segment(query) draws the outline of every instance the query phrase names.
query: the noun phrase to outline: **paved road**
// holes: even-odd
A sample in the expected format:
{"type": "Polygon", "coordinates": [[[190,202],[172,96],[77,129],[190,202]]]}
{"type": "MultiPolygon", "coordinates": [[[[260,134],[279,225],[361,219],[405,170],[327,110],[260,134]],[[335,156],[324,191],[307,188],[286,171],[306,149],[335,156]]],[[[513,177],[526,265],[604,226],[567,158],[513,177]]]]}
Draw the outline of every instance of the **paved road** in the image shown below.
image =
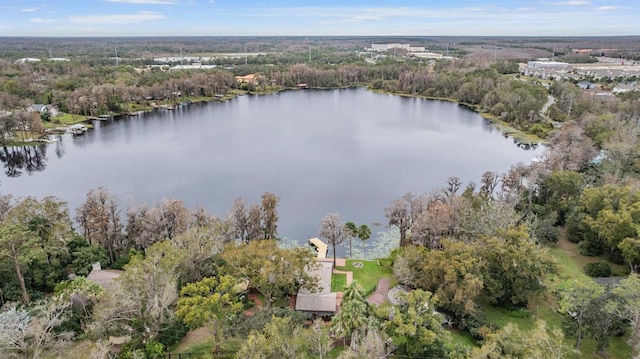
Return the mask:
{"type": "Polygon", "coordinates": [[[540,112],[540,113],[542,116],[546,116],[546,114],[549,108],[552,104],[556,102],[556,100],[554,96],[548,95],[548,100],[542,108],[540,112]]]}
{"type": "Polygon", "coordinates": [[[381,278],[378,283],[376,291],[372,295],[367,298],[367,302],[373,305],[378,306],[382,304],[386,299],[390,284],[390,278],[381,278]]]}

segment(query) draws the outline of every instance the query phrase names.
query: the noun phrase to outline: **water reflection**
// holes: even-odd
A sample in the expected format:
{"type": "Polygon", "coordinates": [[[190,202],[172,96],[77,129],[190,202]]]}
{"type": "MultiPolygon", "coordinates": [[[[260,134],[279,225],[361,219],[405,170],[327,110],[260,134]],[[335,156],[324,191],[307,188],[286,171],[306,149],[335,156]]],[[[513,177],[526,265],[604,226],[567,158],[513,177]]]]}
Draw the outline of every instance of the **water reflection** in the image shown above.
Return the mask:
{"type": "Polygon", "coordinates": [[[537,155],[530,144],[515,144],[476,113],[452,103],[369,93],[364,88],[332,91],[294,91],[262,96],[241,96],[229,102],[190,105],[171,111],[166,110],[93,122],[94,128],[81,136],[62,135],[58,142],[49,144],[50,155],[47,161],[43,146],[24,148],[7,148],[1,156],[7,172],[0,174],[2,192],[20,196],[42,197],[52,195],[65,199],[72,210],[81,204],[91,188],[102,186],[121,199],[124,207],[128,201],[152,203],[166,197],[182,199],[189,207],[203,206],[213,213],[225,214],[237,196],[255,203],[266,190],[281,197],[278,231],[281,236],[303,241],[317,235],[319,222],[327,213],[339,212],[343,220],[369,224],[376,232],[373,222],[386,223],[383,208],[406,192],[421,193],[445,185],[448,177],[456,176],[466,183],[477,180],[488,170],[501,173],[520,161],[527,163],[537,155]],[[19,175],[45,166],[46,171],[30,176],[19,175]]]}
{"type": "Polygon", "coordinates": [[[30,175],[34,172],[38,172],[43,171],[46,167],[47,158],[46,155],[47,145],[39,145],[37,146],[3,147],[0,153],[0,160],[3,164],[5,169],[5,174],[9,177],[20,177],[25,171],[30,175]]]}

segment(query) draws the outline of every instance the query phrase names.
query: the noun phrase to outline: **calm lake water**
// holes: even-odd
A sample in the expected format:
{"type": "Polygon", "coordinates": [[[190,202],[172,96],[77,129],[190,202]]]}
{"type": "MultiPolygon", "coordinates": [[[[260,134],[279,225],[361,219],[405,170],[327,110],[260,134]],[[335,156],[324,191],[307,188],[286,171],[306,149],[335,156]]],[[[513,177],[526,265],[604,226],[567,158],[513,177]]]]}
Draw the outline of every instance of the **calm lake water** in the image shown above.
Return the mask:
{"type": "MultiPolygon", "coordinates": [[[[406,192],[423,193],[446,185],[446,179],[451,176],[478,183],[481,175],[488,170],[504,172],[518,162],[528,162],[543,150],[524,150],[505,137],[477,114],[457,104],[372,93],[362,89],[293,91],[261,96],[245,96],[223,103],[199,104],[95,123],[96,128],[81,136],[64,135],[58,142],[37,147],[0,149],[4,169],[0,178],[0,191],[18,196],[57,196],[67,201],[72,212],[83,201],[89,189],[102,186],[121,199],[125,214],[128,201],[153,203],[165,197],[181,199],[192,209],[201,204],[212,213],[225,214],[236,197],[244,197],[248,203],[259,203],[262,192],[269,191],[281,196],[278,235],[301,241],[317,234],[320,220],[326,213],[339,212],[343,221],[372,224],[385,221],[383,208],[406,192]]],[[[372,226],[374,232],[383,231],[385,226],[372,226]]]]}

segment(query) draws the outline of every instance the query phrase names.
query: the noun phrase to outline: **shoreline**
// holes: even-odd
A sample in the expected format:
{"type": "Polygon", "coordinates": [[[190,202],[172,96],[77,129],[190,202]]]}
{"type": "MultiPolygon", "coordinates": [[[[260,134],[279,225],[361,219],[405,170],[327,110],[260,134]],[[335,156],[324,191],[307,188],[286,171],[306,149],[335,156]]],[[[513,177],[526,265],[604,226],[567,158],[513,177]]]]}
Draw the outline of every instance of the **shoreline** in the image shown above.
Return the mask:
{"type": "MultiPolygon", "coordinates": [[[[290,88],[275,88],[258,91],[232,90],[232,92],[219,97],[216,94],[214,97],[200,98],[193,100],[188,98],[184,101],[175,102],[174,104],[167,103],[158,105],[153,102],[148,106],[144,106],[145,109],[141,109],[137,110],[98,116],[70,115],[82,117],[80,120],[66,123],[62,126],[45,129],[44,134],[40,136],[46,138],[32,139],[29,141],[22,141],[10,142],[4,145],[6,147],[29,146],[45,144],[56,142],[46,139],[50,134],[61,134],[68,133],[68,130],[71,126],[79,124],[86,124],[88,129],[93,128],[92,121],[103,121],[120,117],[134,117],[144,113],[163,110],[173,110],[177,106],[183,106],[186,101],[188,105],[196,103],[205,103],[224,102],[246,95],[268,95],[275,94],[287,91],[304,91],[308,89],[290,88]]],[[[505,122],[499,120],[489,113],[481,112],[476,105],[460,102],[452,98],[440,97],[435,97],[413,94],[402,93],[373,89],[369,85],[363,84],[351,86],[324,88],[307,88],[311,90],[333,90],[365,87],[364,88],[368,91],[379,94],[386,94],[404,97],[438,101],[445,101],[457,104],[466,108],[476,113],[501,132],[506,137],[511,138],[524,144],[533,145],[545,144],[546,140],[535,135],[518,129],[505,122]]]]}

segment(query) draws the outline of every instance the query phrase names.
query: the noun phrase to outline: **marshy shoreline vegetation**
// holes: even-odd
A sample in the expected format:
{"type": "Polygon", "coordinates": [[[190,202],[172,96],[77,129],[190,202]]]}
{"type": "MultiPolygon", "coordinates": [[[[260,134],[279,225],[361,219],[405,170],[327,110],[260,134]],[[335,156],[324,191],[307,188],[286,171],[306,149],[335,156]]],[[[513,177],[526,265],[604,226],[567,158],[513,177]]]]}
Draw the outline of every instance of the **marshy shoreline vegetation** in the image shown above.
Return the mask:
{"type": "MultiPolygon", "coordinates": [[[[188,209],[180,199],[166,199],[155,204],[131,203],[124,210],[107,188],[92,189],[73,217],[64,199],[0,196],[0,323],[0,355],[51,359],[68,356],[103,358],[112,350],[121,358],[159,358],[170,352],[191,352],[208,357],[394,357],[484,358],[505,357],[568,358],[635,357],[640,351],[640,279],[637,274],[640,263],[640,91],[609,97],[597,97],[564,80],[545,81],[517,76],[517,57],[482,61],[469,55],[474,47],[451,49],[461,58],[431,61],[391,56],[369,63],[346,47],[369,39],[347,40],[312,58],[298,38],[282,40],[291,50],[253,57],[219,60],[221,69],[162,71],[133,56],[115,65],[111,59],[82,58],[64,62],[14,63],[17,58],[31,56],[20,39],[0,39],[5,44],[0,61],[0,104],[3,147],[12,143],[11,133],[27,134],[90,116],[122,114],[183,102],[228,100],[238,95],[276,93],[305,84],[314,90],[363,86],[377,92],[457,102],[473,109],[498,126],[504,124],[545,140],[549,148],[538,161],[513,166],[507,173],[485,172],[476,185],[451,177],[441,187],[422,194],[406,193],[383,209],[390,231],[377,240],[396,248],[388,256],[374,261],[348,259],[340,271],[352,271],[356,284],[344,288],[340,313],[325,321],[310,321],[288,307],[299,288],[318,285],[305,271],[315,260],[310,248],[282,248],[278,243],[278,194],[266,192],[253,204],[239,197],[224,216],[210,215],[204,208],[188,209]],[[397,304],[371,305],[366,299],[381,277],[408,290],[397,304]],[[85,279],[97,261],[117,280],[98,283],[85,279]],[[25,111],[33,103],[48,104],[65,114],[55,117],[25,111]],[[178,344],[189,330],[207,333],[198,339],[178,344]],[[236,77],[255,73],[255,81],[240,82],[236,77]],[[550,95],[556,99],[542,114],[550,95]]],[[[341,222],[337,214],[328,214],[319,231],[329,244],[346,246],[345,240],[366,239],[341,222]]],[[[81,43],[85,52],[95,54],[95,44],[81,43]]],[[[73,56],[73,41],[61,40],[73,56]]],[[[333,286],[348,284],[340,277],[333,286]]]]}

